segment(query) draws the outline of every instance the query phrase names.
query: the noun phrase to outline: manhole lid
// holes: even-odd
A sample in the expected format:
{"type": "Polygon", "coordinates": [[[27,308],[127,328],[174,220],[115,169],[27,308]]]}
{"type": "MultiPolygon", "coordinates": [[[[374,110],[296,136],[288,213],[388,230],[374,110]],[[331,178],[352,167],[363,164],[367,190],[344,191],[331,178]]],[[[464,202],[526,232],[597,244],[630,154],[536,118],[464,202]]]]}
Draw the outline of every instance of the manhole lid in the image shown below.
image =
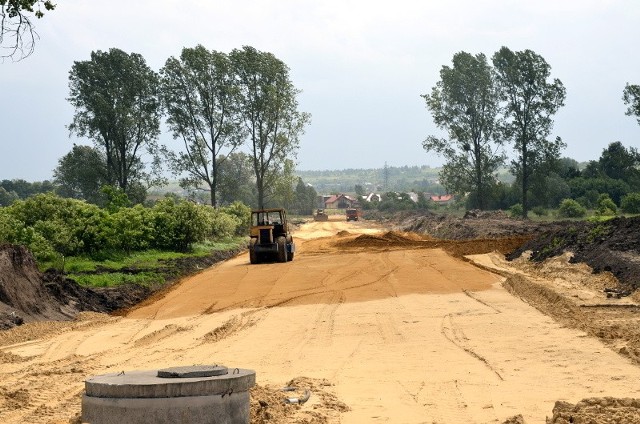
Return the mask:
{"type": "Polygon", "coordinates": [[[159,370],[158,369],[157,376],[163,378],[195,378],[219,376],[228,374],[228,369],[226,366],[218,365],[198,365],[194,366],[171,367],[159,370]]]}

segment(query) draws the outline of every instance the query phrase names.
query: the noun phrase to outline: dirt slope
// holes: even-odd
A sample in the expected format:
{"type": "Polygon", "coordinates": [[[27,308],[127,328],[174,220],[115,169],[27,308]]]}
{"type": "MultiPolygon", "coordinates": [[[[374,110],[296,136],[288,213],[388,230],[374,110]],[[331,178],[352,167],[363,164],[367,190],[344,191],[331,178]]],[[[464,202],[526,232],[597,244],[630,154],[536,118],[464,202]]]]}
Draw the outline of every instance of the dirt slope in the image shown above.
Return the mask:
{"type": "Polygon", "coordinates": [[[296,234],[299,250],[293,263],[250,265],[246,253],[199,273],[120,318],[88,313],[70,323],[31,323],[0,334],[0,423],[57,423],[73,420],[79,412],[84,379],[92,375],[130,370],[214,363],[257,370],[258,385],[253,396],[263,398],[268,410],[253,404],[253,422],[286,423],[500,423],[520,413],[527,423],[543,423],[558,400],[573,403],[589,397],[622,397],[637,393],[638,367],[586,333],[563,326],[502,288],[503,276],[476,267],[417,236],[378,230],[366,222],[329,221],[306,224],[296,234]],[[276,389],[292,382],[311,390],[310,402],[300,407],[283,408],[276,389]]]}
{"type": "Polygon", "coordinates": [[[72,315],[63,309],[53,296],[48,292],[42,283],[42,275],[38,272],[33,255],[24,247],[5,244],[0,246],[0,328],[9,328],[16,324],[20,324],[25,320],[30,321],[38,319],[47,319],[51,320],[70,319],[72,315]]]}

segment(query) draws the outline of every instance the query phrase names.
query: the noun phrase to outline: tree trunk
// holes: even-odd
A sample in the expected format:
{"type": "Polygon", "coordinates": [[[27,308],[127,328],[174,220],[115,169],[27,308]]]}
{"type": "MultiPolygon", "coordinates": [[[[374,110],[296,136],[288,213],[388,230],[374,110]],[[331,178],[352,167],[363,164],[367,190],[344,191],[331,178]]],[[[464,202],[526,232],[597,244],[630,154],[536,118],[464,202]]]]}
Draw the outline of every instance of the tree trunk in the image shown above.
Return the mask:
{"type": "Polygon", "coordinates": [[[523,218],[528,218],[528,194],[527,196],[529,181],[529,175],[527,155],[528,154],[527,145],[525,140],[523,140],[522,147],[523,158],[522,163],[522,200],[523,214],[523,218]]]}
{"type": "Polygon", "coordinates": [[[480,210],[485,210],[486,206],[485,203],[483,185],[482,177],[481,160],[481,155],[479,152],[479,147],[476,143],[475,165],[476,183],[476,187],[477,205],[480,210]]]}

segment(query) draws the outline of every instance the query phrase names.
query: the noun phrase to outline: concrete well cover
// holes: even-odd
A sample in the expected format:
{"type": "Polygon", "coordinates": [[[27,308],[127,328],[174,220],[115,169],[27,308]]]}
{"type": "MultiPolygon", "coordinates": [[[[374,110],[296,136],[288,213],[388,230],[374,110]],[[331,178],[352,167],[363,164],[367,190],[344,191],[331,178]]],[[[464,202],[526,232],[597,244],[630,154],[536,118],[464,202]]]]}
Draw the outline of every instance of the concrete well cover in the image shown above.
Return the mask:
{"type": "Polygon", "coordinates": [[[229,373],[207,377],[176,377],[168,378],[158,377],[158,370],[138,371],[131,371],[95,376],[85,380],[85,388],[86,396],[102,398],[163,398],[197,396],[224,395],[235,393],[245,392],[255,385],[256,376],[253,370],[234,368],[229,373]]]}
{"type": "Polygon", "coordinates": [[[228,369],[226,366],[218,365],[193,365],[195,366],[172,367],[158,370],[157,375],[162,378],[184,378],[205,377],[209,377],[223,375],[228,373],[228,369]]]}

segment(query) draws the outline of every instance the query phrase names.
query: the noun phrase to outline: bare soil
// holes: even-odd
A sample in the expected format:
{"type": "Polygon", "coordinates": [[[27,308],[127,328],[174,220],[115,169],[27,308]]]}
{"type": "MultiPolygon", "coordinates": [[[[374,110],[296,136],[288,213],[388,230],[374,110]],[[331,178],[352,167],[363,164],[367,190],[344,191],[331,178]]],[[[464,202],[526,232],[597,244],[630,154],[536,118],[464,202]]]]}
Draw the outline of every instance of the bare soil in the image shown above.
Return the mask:
{"type": "Polygon", "coordinates": [[[570,249],[535,263],[530,249],[509,262],[504,256],[543,231],[525,232],[529,222],[481,216],[456,219],[433,217],[406,217],[419,232],[408,232],[400,221],[382,226],[366,221],[345,223],[342,217],[303,225],[295,234],[299,250],[293,263],[250,265],[244,253],[178,282],[118,316],[83,311],[70,321],[32,321],[0,333],[0,422],[61,423],[80,422],[80,400],[84,380],[92,375],[125,370],[212,363],[256,369],[259,384],[251,392],[252,423],[564,423],[640,423],[637,382],[640,377],[639,305],[634,292],[626,297],[610,291],[619,281],[611,272],[594,273],[587,264],[575,263],[570,249]],[[305,404],[287,405],[282,387],[294,387],[296,396],[309,390],[311,396],[305,404]],[[441,240],[423,230],[440,225],[437,230],[451,235],[449,240],[441,240]],[[511,225],[521,229],[514,233],[499,231],[511,225]]]}

